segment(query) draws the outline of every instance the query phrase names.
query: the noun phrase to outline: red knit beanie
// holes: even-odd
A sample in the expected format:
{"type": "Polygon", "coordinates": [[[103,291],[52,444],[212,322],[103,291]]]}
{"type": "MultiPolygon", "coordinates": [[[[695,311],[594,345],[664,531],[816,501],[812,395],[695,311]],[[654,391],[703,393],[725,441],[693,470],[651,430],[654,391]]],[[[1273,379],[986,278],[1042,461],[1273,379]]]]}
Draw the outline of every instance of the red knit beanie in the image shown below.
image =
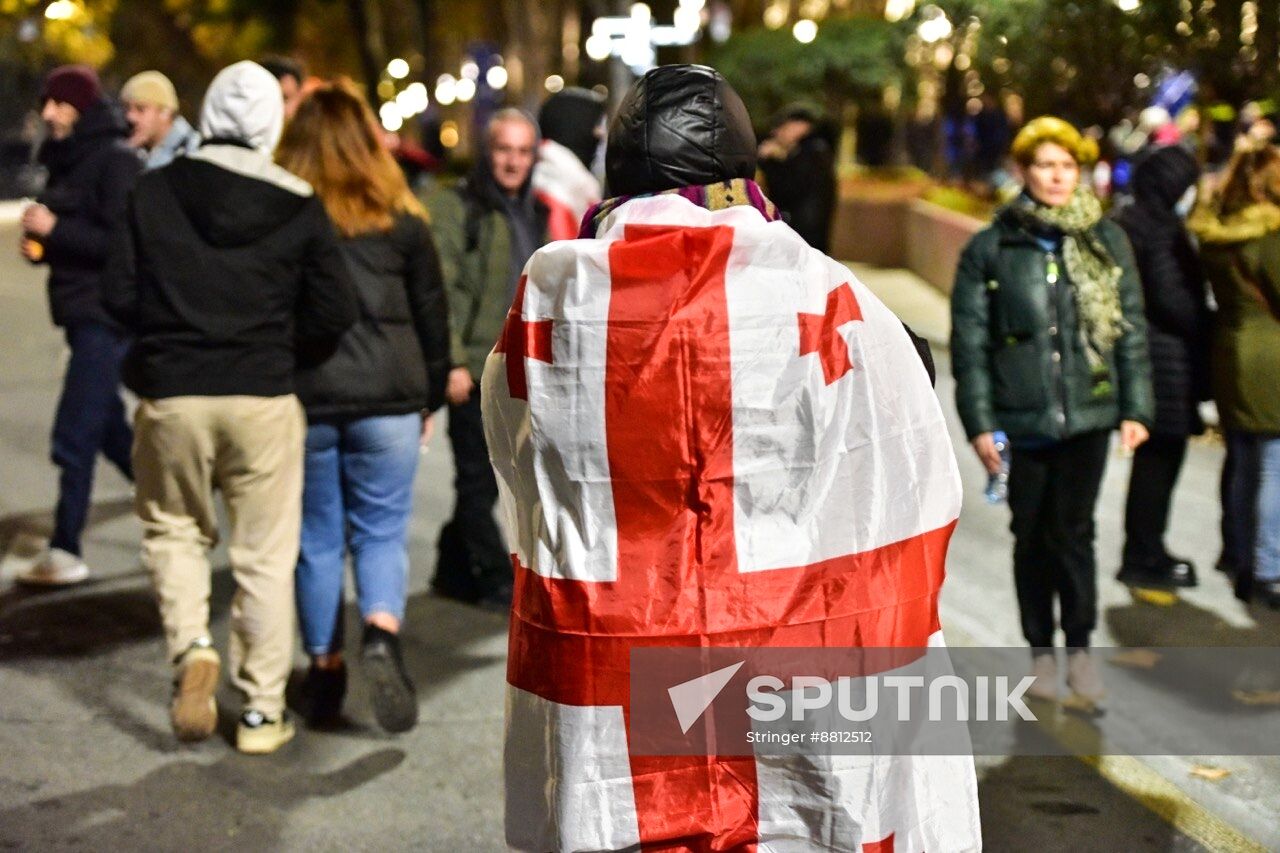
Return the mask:
{"type": "Polygon", "coordinates": [[[102,98],[101,86],[97,74],[89,65],[65,65],[56,68],[47,75],[41,94],[41,103],[50,99],[69,104],[82,113],[102,98]]]}

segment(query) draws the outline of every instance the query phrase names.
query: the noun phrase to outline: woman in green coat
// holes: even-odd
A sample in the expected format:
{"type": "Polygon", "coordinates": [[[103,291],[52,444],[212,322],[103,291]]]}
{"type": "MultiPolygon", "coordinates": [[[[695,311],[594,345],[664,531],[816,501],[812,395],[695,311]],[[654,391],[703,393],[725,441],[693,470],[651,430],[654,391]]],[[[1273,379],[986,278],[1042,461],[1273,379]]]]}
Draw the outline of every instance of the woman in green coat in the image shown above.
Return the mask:
{"type": "Polygon", "coordinates": [[[1054,648],[1054,599],[1058,601],[1068,654],[1067,685],[1078,702],[1096,707],[1104,695],[1101,677],[1087,649],[1097,615],[1093,516],[1108,453],[1110,432],[1119,425],[1122,444],[1131,451],[1147,439],[1154,410],[1141,290],[1133,254],[1119,226],[1103,218],[1099,200],[1079,183],[1081,165],[1096,159],[1097,146],[1060,118],[1040,117],[1023,127],[1011,149],[1024,177],[1024,193],[997,213],[992,224],[974,237],[962,254],[952,294],[952,358],[959,413],[975,451],[989,472],[996,473],[1003,463],[992,436],[997,429],[1008,434],[1011,446],[1008,499],[1012,515],[1014,573],[1023,632],[1032,649],[1035,684],[1028,693],[1046,699],[1058,698],[1058,674],[1054,648]]]}
{"type": "Polygon", "coordinates": [[[1219,192],[1194,212],[1187,225],[1200,240],[1202,261],[1218,304],[1211,358],[1213,391],[1227,436],[1230,471],[1224,487],[1224,562],[1236,572],[1236,595],[1243,600],[1259,599],[1280,610],[1280,150],[1271,145],[1247,144],[1234,154],[1219,192]]]}

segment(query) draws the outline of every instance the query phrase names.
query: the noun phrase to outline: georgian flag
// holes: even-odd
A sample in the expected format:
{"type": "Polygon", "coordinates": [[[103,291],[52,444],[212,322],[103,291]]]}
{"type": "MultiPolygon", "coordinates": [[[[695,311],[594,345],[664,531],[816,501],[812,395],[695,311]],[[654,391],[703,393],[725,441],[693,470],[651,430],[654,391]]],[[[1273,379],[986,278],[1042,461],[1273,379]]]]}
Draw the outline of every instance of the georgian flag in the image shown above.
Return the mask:
{"type": "Polygon", "coordinates": [[[515,590],[510,629],[505,767],[507,841],[513,849],[532,851],[660,850],[861,851],[912,853],[981,849],[976,780],[971,758],[892,756],[641,756],[628,751],[629,654],[637,646],[913,647],[941,645],[937,603],[949,539],[960,510],[960,482],[944,418],[921,361],[899,320],[841,265],[811,249],[789,227],[745,206],[711,212],[671,194],[625,202],[601,223],[597,238],[551,243],[530,259],[501,339],[488,360],[482,382],[484,425],[514,546],[515,590]]]}

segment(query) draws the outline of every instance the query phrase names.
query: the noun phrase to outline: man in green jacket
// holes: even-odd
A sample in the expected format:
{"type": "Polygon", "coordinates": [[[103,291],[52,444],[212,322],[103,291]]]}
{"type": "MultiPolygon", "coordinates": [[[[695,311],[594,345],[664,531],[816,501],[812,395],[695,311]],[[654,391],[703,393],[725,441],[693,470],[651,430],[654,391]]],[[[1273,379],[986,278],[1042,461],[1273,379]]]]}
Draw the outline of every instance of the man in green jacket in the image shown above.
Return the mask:
{"type": "Polygon", "coordinates": [[[436,193],[426,200],[448,294],[453,334],[453,367],[445,390],[449,409],[449,435],[455,461],[456,502],[453,516],[442,529],[433,588],[442,595],[500,610],[510,607],[513,574],[508,551],[493,515],[498,494],[481,423],[479,380],[487,357],[499,337],[526,261],[547,241],[547,209],[532,193],[531,176],[537,148],[537,127],[531,118],[517,109],[503,109],[488,122],[473,174],[457,187],[436,193]]]}

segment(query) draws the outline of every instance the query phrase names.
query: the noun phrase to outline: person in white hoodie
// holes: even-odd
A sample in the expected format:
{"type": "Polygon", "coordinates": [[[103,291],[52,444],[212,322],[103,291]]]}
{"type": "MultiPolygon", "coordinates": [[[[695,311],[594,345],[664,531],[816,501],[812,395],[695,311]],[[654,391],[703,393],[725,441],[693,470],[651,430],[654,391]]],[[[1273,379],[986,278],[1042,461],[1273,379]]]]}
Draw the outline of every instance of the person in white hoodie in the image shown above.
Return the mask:
{"type": "Polygon", "coordinates": [[[591,171],[604,133],[605,99],[594,91],[578,88],[569,88],[552,95],[542,105],[538,117],[541,140],[531,182],[535,193],[548,209],[548,235],[552,241],[577,238],[582,219],[588,209],[602,199],[601,182],[591,171]]]}
{"type": "Polygon", "coordinates": [[[143,561],[153,577],[175,675],[170,714],[175,734],[184,741],[208,738],[218,722],[215,698],[221,665],[209,631],[210,566],[206,555],[220,535],[212,493],[221,490],[229,519],[229,558],[237,586],[232,612],[229,676],[246,699],[237,730],[236,748],[247,753],[271,753],[293,737],[294,727],[284,714],[284,687],[292,665],[294,626],[293,575],[299,549],[305,417],[294,391],[295,365],[325,358],[358,315],[354,289],[331,221],[309,184],[273,163],[271,154],[282,134],[283,108],[279,83],[262,67],[246,60],[222,70],[210,86],[201,112],[201,148],[139,179],[105,276],[103,302],[109,314],[135,336],[124,366],[125,383],[141,398],[135,422],[136,510],[144,526],[143,561]]]}

